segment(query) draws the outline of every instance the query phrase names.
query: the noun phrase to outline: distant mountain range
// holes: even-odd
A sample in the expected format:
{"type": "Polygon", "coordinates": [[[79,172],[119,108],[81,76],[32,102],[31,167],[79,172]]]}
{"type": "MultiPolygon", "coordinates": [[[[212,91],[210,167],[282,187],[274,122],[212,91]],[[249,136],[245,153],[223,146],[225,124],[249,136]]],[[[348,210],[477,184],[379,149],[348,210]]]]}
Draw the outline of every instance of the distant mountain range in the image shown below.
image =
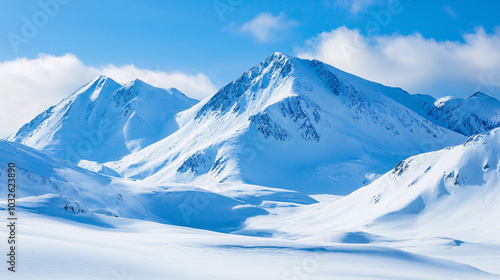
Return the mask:
{"type": "Polygon", "coordinates": [[[389,170],[398,162],[410,156],[465,142],[466,136],[488,131],[500,125],[500,101],[479,92],[466,99],[452,98],[435,99],[425,95],[412,95],[401,89],[389,87],[362,79],[315,60],[304,60],[276,53],[200,103],[173,89],[159,89],[137,80],[123,86],[106,77],[98,77],[55,106],[48,109],[7,139],[29,146],[94,171],[110,175],[143,179],[158,183],[173,182],[201,185],[243,183],[298,191],[309,194],[322,193],[347,194],[372,181],[389,170]]]}

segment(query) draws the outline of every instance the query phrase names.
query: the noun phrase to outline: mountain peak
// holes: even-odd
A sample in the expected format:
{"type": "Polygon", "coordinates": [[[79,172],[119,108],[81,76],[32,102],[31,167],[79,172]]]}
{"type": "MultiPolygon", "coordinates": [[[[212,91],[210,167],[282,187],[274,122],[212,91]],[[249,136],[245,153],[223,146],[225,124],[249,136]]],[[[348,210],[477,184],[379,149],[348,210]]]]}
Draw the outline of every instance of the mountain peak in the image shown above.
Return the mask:
{"type": "Polygon", "coordinates": [[[105,83],[110,82],[114,84],[118,84],[118,83],[109,77],[108,77],[104,75],[100,75],[90,81],[87,85],[103,85],[105,83]]]}
{"type": "Polygon", "coordinates": [[[136,79],[132,81],[125,84],[125,87],[132,87],[136,86],[140,87],[147,86],[152,86],[143,81],[139,79],[136,79]]]}
{"type": "Polygon", "coordinates": [[[273,53],[270,57],[269,55],[268,59],[278,60],[283,59],[288,59],[292,58],[288,55],[284,54],[280,52],[277,52],[273,53]]]}
{"type": "Polygon", "coordinates": [[[237,104],[241,105],[233,108],[233,112],[239,111],[249,100],[260,100],[261,103],[266,103],[271,99],[271,95],[275,95],[275,99],[279,99],[274,89],[283,85],[294,69],[294,64],[291,57],[278,52],[276,52],[257,65],[253,67],[244,73],[237,79],[228,84],[222,88],[208,100],[202,108],[197,112],[196,119],[211,112],[225,113],[237,104]]]}
{"type": "Polygon", "coordinates": [[[86,91],[90,89],[95,90],[105,85],[103,84],[109,84],[122,86],[112,79],[108,77],[103,75],[100,75],[95,78],[91,80],[85,85],[75,92],[76,93],[80,93],[86,91]]]}
{"type": "Polygon", "coordinates": [[[82,87],[75,92],[72,96],[75,98],[78,96],[84,96],[94,101],[100,96],[101,92],[109,92],[117,89],[122,86],[112,79],[106,76],[100,75],[92,80],[82,87]]]}
{"type": "Polygon", "coordinates": [[[294,58],[285,54],[279,52],[275,52],[260,63],[251,69],[249,70],[251,71],[255,69],[259,69],[264,71],[266,71],[264,70],[270,66],[277,65],[277,67],[270,68],[267,70],[275,70],[281,66],[285,65],[286,64],[291,63],[294,58]]]}
{"type": "Polygon", "coordinates": [[[427,114],[431,121],[437,124],[445,127],[464,135],[469,136],[485,132],[500,126],[500,101],[488,95],[481,92],[477,92],[467,98],[447,97],[443,97],[437,100],[432,108],[431,107],[427,114]]]}
{"type": "Polygon", "coordinates": [[[472,95],[466,98],[469,99],[474,98],[478,98],[486,100],[493,100],[498,101],[498,100],[491,96],[484,93],[477,91],[479,92],[476,92],[472,95]]]}
{"type": "Polygon", "coordinates": [[[153,91],[164,90],[163,88],[159,88],[145,82],[139,79],[136,79],[132,81],[127,83],[123,86],[123,89],[128,92],[133,91],[153,91]]]}
{"type": "Polygon", "coordinates": [[[147,83],[139,79],[134,79],[136,80],[132,81],[133,84],[142,85],[147,84],[147,83]]]}
{"type": "Polygon", "coordinates": [[[108,77],[104,75],[102,75],[102,74],[98,76],[91,80],[91,83],[103,80],[108,79],[108,77]]]}

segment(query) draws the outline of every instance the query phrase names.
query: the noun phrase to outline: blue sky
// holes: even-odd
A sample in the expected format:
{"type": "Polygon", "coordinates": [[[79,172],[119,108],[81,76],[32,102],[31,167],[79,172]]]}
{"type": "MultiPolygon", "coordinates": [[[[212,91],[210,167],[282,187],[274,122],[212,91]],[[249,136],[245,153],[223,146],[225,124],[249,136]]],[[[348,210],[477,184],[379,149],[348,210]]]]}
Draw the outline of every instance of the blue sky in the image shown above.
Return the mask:
{"type": "MultiPolygon", "coordinates": [[[[243,72],[276,51],[306,58],[317,58],[351,73],[392,86],[399,86],[413,93],[427,93],[438,97],[447,95],[466,96],[479,89],[498,96],[500,76],[500,25],[498,18],[500,2],[493,0],[465,1],[370,0],[278,1],[230,0],[189,1],[73,0],[10,1],[2,0],[0,4],[0,51],[0,73],[9,73],[3,76],[15,91],[17,80],[26,88],[27,83],[37,88],[36,95],[41,88],[48,87],[43,99],[53,103],[99,71],[121,82],[136,76],[158,86],[176,86],[191,96],[201,99],[237,77],[243,72]],[[27,23],[39,25],[34,32],[22,34],[27,23]],[[47,76],[50,84],[46,85],[32,77],[47,76]],[[58,77],[62,85],[53,86],[58,77]],[[41,3],[49,3],[48,11],[41,3]],[[192,81],[196,86],[187,85],[192,81]]],[[[32,101],[40,106],[29,110],[39,111],[48,104],[32,101]]],[[[27,102],[24,97],[17,102],[27,102]]]]}
{"type": "MultiPolygon", "coordinates": [[[[21,45],[18,53],[14,52],[7,37],[2,35],[0,42],[0,60],[4,61],[18,57],[34,58],[40,53],[59,55],[72,52],[85,63],[96,66],[111,63],[117,65],[133,63],[136,67],[159,69],[167,71],[203,72],[216,82],[228,82],[240,73],[276,51],[294,55],[294,49],[303,45],[304,41],[322,32],[331,30],[340,26],[363,30],[368,22],[374,20],[373,12],[378,12],[387,6],[387,1],[358,1],[366,4],[366,8],[356,12],[341,1],[255,1],[251,0],[191,1],[162,1],[158,0],[142,1],[123,0],[119,1],[102,0],[70,1],[61,7],[59,13],[50,20],[29,43],[21,45]],[[287,35],[272,42],[263,43],[237,31],[238,27],[254,18],[263,11],[277,16],[282,13],[289,19],[299,22],[287,35]],[[222,12],[223,18],[219,18],[215,5],[227,9],[222,12]]],[[[498,13],[500,6],[498,1],[475,1],[473,6],[470,1],[401,1],[402,13],[393,16],[390,24],[380,29],[381,34],[399,34],[406,35],[418,32],[426,38],[433,38],[437,40],[463,40],[462,34],[472,32],[477,26],[482,26],[491,33],[498,24],[498,13]]],[[[23,25],[22,17],[30,19],[41,8],[37,1],[2,1],[0,23],[4,32],[20,32],[23,25]]]]}

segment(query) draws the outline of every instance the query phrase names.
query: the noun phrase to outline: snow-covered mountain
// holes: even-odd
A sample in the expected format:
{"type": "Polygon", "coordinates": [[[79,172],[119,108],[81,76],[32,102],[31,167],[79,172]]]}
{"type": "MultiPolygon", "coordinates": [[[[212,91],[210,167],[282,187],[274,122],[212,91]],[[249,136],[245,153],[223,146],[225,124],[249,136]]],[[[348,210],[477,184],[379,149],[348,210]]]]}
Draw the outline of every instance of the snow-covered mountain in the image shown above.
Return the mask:
{"type": "MultiPolygon", "coordinates": [[[[35,212],[40,212],[57,216],[69,217],[79,214],[86,214],[89,218],[95,213],[114,216],[122,214],[120,197],[122,196],[119,189],[111,185],[111,179],[84,169],[21,144],[0,140],[0,176],[2,183],[7,181],[8,162],[15,164],[17,206],[35,212]]],[[[7,197],[7,188],[1,188],[0,193],[3,197],[7,197]]]]}
{"type": "Polygon", "coordinates": [[[7,140],[21,143],[77,164],[81,159],[89,161],[102,162],[117,160],[130,153],[168,136],[178,128],[174,116],[179,112],[187,109],[198,102],[189,98],[174,88],[167,90],[154,87],[139,80],[134,81],[122,86],[109,78],[100,76],[81,88],[58,104],[50,108],[22,127],[18,132],[11,136],[7,140]]]}
{"type": "Polygon", "coordinates": [[[154,184],[150,182],[134,181],[102,175],[85,169],[21,144],[0,140],[0,179],[3,186],[0,190],[0,211],[7,209],[7,188],[5,184],[8,178],[9,162],[15,163],[17,187],[16,200],[17,209],[46,216],[57,217],[92,225],[109,227],[104,220],[108,217],[122,217],[132,219],[152,221],[163,224],[170,224],[228,232],[236,230],[249,217],[268,214],[266,210],[258,206],[264,202],[290,202],[296,205],[316,203],[314,199],[302,194],[285,190],[274,189],[256,186],[236,186],[238,191],[226,190],[220,192],[201,189],[195,186],[178,184],[154,184]]]}
{"type": "Polygon", "coordinates": [[[489,96],[478,93],[466,99],[444,98],[437,100],[430,96],[409,94],[401,89],[388,87],[356,77],[315,60],[303,60],[276,53],[209,98],[198,104],[174,89],[166,90],[156,88],[138,80],[122,86],[107,77],[98,77],[55,106],[48,109],[7,139],[30,146],[102,174],[146,178],[161,182],[220,182],[233,181],[313,192],[329,189],[335,184],[336,193],[346,194],[370,182],[388,170],[392,165],[405,157],[459,143],[464,139],[447,129],[466,135],[487,131],[500,125],[500,102],[489,96]],[[120,159],[135,152],[131,157],[120,159]]]}
{"type": "MultiPolygon", "coordinates": [[[[327,233],[333,236],[337,233],[353,232],[360,236],[377,239],[392,238],[396,240],[410,239],[445,238],[451,241],[497,243],[500,224],[497,220],[500,215],[500,127],[487,133],[470,137],[463,145],[451,147],[438,151],[415,156],[400,162],[394,169],[367,186],[321,208],[306,209],[297,214],[265,223],[272,226],[272,232],[288,233],[296,237],[304,237],[327,233]]],[[[265,230],[250,224],[251,230],[265,230]]]]}
{"type": "MultiPolygon", "coordinates": [[[[500,128],[468,138],[449,129],[465,134],[488,130],[498,125],[498,101],[480,93],[466,99],[445,98],[438,100],[426,95],[415,95],[356,77],[315,60],[304,60],[276,53],[210,97],[198,103],[175,90],[157,89],[137,80],[124,86],[104,77],[99,77],[27,124],[7,141],[0,140],[0,213],[9,207],[6,183],[11,179],[8,163],[15,162],[16,214],[21,218],[18,232],[20,264],[37,264],[15,272],[18,279],[101,279],[120,278],[155,279],[159,277],[179,279],[498,279],[500,254],[500,128]]],[[[8,270],[0,270],[0,279],[13,278],[8,270]]],[[[7,242],[1,242],[0,251],[8,251],[7,242]]]]}
{"type": "Polygon", "coordinates": [[[158,182],[192,182],[201,184],[239,182],[296,190],[307,193],[349,193],[391,169],[397,162],[411,155],[438,149],[462,142],[464,137],[430,122],[393,99],[399,96],[407,96],[406,92],[361,79],[315,60],[304,60],[276,53],[223,88],[217,93],[178,115],[177,120],[180,129],[164,139],[117,161],[104,164],[126,177],[143,178],[158,182]]]}
{"type": "Polygon", "coordinates": [[[500,101],[492,97],[477,91],[476,93],[464,99],[452,97],[446,97],[438,99],[426,114],[430,120],[437,124],[467,136],[485,132],[500,126],[500,101]]]}
{"type": "Polygon", "coordinates": [[[404,105],[430,121],[438,125],[466,136],[469,136],[485,132],[500,126],[500,101],[484,93],[478,92],[464,99],[450,96],[436,99],[428,95],[403,93],[394,94],[387,94],[387,96],[404,105]]]}

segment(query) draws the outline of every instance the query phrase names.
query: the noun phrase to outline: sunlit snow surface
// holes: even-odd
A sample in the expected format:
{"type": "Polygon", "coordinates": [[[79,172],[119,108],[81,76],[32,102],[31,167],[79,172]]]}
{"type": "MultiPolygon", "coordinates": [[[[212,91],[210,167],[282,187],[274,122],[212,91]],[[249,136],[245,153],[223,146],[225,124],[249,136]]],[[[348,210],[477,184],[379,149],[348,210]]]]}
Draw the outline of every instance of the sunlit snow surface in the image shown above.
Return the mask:
{"type": "MultiPolygon", "coordinates": [[[[12,273],[0,265],[0,279],[413,279],[500,279],[500,137],[498,101],[478,92],[467,99],[445,98],[437,100],[425,95],[411,95],[398,88],[391,88],[361,79],[317,61],[302,60],[276,53],[209,98],[197,103],[174,89],[165,91],[137,81],[122,86],[105,77],[99,77],[25,126],[7,141],[0,141],[0,214],[6,211],[8,162],[16,163],[18,232],[18,272],[12,273]],[[103,116],[113,122],[113,128],[103,135],[91,153],[64,160],[67,149],[77,149],[83,131],[96,125],[103,116]],[[491,130],[468,139],[464,136],[491,130]],[[486,105],[489,111],[478,110],[486,105]]],[[[0,252],[6,252],[8,243],[0,240],[0,252]]],[[[1,226],[0,233],[7,237],[6,227],[1,226]]]]}
{"type": "Polygon", "coordinates": [[[191,279],[349,279],[499,279],[493,275],[465,263],[470,263],[497,272],[499,246],[486,246],[482,244],[465,244],[460,247],[447,240],[410,240],[393,244],[341,244],[321,240],[304,242],[298,241],[230,235],[141,221],[118,218],[98,217],[101,222],[109,224],[112,228],[104,228],[31,213],[21,213],[19,271],[13,274],[2,269],[0,275],[3,279],[191,279]]]}
{"type": "MultiPolygon", "coordinates": [[[[0,272],[9,279],[166,279],[290,279],[426,279],[498,279],[500,255],[499,233],[500,185],[500,128],[488,134],[473,137],[466,144],[407,159],[371,184],[345,197],[313,196],[315,200],[291,193],[287,196],[276,190],[254,188],[245,195],[228,191],[225,196],[213,193],[199,197],[197,202],[190,201],[188,193],[208,192],[185,185],[164,186],[103,176],[71,165],[24,146],[0,141],[2,167],[0,180],[6,181],[6,162],[11,158],[17,158],[19,190],[19,271],[14,278],[4,270],[0,272]],[[196,209],[187,225],[180,210],[185,203],[196,209]],[[219,232],[200,230],[192,227],[211,229],[219,232]],[[185,223],[188,227],[169,225],[185,223]]],[[[0,208],[5,211],[5,201],[1,201],[0,208]]],[[[7,197],[3,187],[0,196],[7,197]]],[[[7,246],[3,241],[2,250],[7,246]]]]}

